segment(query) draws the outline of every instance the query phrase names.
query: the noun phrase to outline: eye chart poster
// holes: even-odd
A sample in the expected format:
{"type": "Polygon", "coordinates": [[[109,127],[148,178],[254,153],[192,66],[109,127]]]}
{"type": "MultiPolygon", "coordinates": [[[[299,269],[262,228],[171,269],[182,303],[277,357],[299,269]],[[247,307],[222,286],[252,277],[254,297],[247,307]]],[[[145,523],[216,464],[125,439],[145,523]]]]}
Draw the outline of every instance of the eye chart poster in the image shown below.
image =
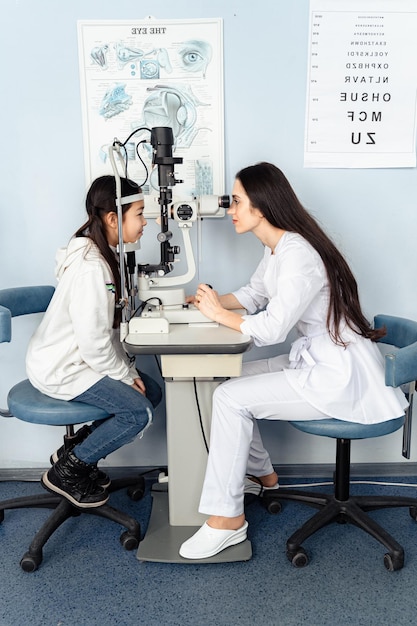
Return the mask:
{"type": "MultiPolygon", "coordinates": [[[[128,176],[140,184],[145,180],[146,173],[141,158],[151,171],[152,150],[149,130],[154,127],[168,126],[173,129],[174,141],[173,156],[183,158],[183,163],[175,166],[176,177],[185,183],[174,187],[174,193],[184,198],[206,194],[224,194],[223,36],[221,19],[194,20],[161,20],[150,17],[143,20],[101,21],[78,21],[79,60],[85,154],[86,178],[89,184],[97,176],[112,173],[108,149],[116,138],[122,143],[137,129],[142,129],[132,136],[126,145],[126,155],[128,159],[128,176]]],[[[143,192],[150,194],[157,194],[157,168],[154,169],[143,192]]]]}
{"type": "Polygon", "coordinates": [[[309,49],[306,110],[304,167],[331,168],[363,168],[416,167],[417,28],[417,2],[413,0],[310,0],[309,49]]]}

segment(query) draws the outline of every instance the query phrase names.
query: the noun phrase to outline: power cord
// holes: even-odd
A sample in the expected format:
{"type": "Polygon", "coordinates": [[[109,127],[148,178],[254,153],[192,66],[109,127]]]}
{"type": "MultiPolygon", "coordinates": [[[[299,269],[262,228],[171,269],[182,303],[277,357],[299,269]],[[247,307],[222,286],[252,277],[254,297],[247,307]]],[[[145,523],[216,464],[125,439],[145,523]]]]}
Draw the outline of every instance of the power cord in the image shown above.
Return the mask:
{"type": "Polygon", "coordinates": [[[209,447],[208,445],[203,423],[202,416],[199,399],[198,394],[197,386],[196,382],[196,378],[194,376],[193,381],[194,393],[195,397],[198,414],[199,418],[200,428],[203,440],[207,454],[209,453],[209,447]]]}
{"type": "MultiPolygon", "coordinates": [[[[411,483],[398,483],[394,482],[374,481],[360,480],[358,481],[350,481],[349,485],[374,485],[378,486],[399,487],[404,487],[417,488],[417,484],[411,483]]],[[[280,489],[305,488],[327,486],[331,486],[334,484],[331,480],[326,482],[308,483],[295,484],[291,484],[285,485],[280,484],[280,489]]]]}
{"type": "Polygon", "coordinates": [[[155,354],[154,357],[159,373],[161,376],[162,378],[162,370],[160,361],[158,357],[159,356],[155,354]]]}
{"type": "Polygon", "coordinates": [[[141,303],[136,309],[133,313],[132,316],[133,317],[138,314],[142,313],[143,310],[147,304],[153,300],[157,301],[157,303],[160,307],[162,305],[162,301],[159,297],[155,296],[153,296],[142,302],[141,303]]]}

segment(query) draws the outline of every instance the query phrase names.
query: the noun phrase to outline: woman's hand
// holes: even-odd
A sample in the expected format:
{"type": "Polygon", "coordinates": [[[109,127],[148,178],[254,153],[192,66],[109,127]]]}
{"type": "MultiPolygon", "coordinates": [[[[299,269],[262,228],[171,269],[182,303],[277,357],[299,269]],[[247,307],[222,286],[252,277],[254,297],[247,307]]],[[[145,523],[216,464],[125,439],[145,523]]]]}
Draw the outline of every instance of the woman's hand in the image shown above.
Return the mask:
{"type": "Polygon", "coordinates": [[[241,308],[241,305],[233,294],[227,294],[219,296],[217,292],[208,285],[203,283],[198,286],[194,299],[194,305],[208,318],[218,323],[240,332],[240,326],[243,322],[243,318],[240,314],[229,309],[237,308],[241,308]]]}
{"type": "Polygon", "coordinates": [[[146,395],[146,389],[145,385],[143,381],[140,377],[138,377],[134,379],[134,382],[132,386],[135,390],[143,394],[144,395],[146,395]]]}
{"type": "Polygon", "coordinates": [[[224,309],[220,302],[218,293],[207,284],[202,283],[198,287],[194,299],[194,305],[207,317],[217,322],[216,316],[218,317],[224,310],[224,309]]]}

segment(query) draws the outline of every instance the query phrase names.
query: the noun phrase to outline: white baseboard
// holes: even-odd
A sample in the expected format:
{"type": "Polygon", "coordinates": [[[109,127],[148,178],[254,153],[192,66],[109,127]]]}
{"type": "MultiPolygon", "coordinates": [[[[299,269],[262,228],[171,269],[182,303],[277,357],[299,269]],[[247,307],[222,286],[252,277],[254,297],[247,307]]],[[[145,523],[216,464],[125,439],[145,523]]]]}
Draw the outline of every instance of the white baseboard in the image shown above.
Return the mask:
{"type": "MultiPolygon", "coordinates": [[[[352,464],[351,469],[351,477],[389,477],[416,476],[417,481],[417,463],[411,462],[409,463],[386,463],[352,464]]],[[[280,478],[321,478],[332,477],[334,470],[334,464],[297,464],[292,465],[276,465],[275,468],[280,478]]],[[[38,481],[46,468],[26,468],[22,469],[18,468],[0,468],[0,481],[38,481]]],[[[106,471],[111,477],[116,478],[137,473],[138,474],[148,474],[150,478],[156,478],[157,474],[161,471],[161,468],[139,467],[105,467],[106,471]]]]}

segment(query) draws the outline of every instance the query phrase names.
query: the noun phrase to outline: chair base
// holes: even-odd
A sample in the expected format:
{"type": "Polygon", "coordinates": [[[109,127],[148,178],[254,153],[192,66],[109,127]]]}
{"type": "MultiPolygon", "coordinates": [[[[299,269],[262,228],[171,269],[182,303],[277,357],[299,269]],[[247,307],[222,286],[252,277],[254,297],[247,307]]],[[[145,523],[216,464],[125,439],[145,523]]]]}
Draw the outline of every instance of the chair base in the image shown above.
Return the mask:
{"type": "Polygon", "coordinates": [[[302,545],[306,539],[322,528],[333,522],[353,524],[365,531],[385,546],[388,551],[384,556],[384,566],[391,571],[402,569],[404,562],[404,551],[402,546],[384,529],[365,512],[367,511],[391,507],[409,507],[411,516],[417,521],[417,499],[402,497],[395,498],[380,496],[361,496],[351,497],[345,501],[339,501],[332,495],[298,491],[285,489],[279,492],[263,494],[262,499],[264,504],[271,513],[280,512],[280,500],[291,500],[300,502],[319,509],[317,513],[303,524],[287,541],[286,546],[287,557],[295,567],[302,567],[308,564],[308,556],[302,545]]]}
{"type": "MultiPolygon", "coordinates": [[[[43,547],[54,532],[68,519],[86,513],[106,518],[127,528],[120,537],[121,544],[127,550],[134,550],[139,546],[141,530],[139,523],[131,516],[106,504],[102,506],[88,509],[74,506],[62,496],[45,493],[40,493],[34,495],[11,499],[0,502],[0,522],[4,521],[4,511],[22,508],[52,508],[53,511],[36,534],[27,551],[23,556],[20,562],[22,569],[27,572],[33,572],[38,568],[43,559],[43,547]]],[[[138,477],[120,478],[112,481],[109,491],[113,492],[123,488],[128,488],[128,492],[132,500],[139,500],[145,494],[145,479],[142,476],[138,477]]]]}
{"type": "Polygon", "coordinates": [[[308,491],[286,489],[264,492],[262,496],[262,502],[270,513],[278,513],[281,509],[281,500],[291,500],[300,502],[320,510],[287,539],[286,549],[288,558],[295,567],[302,567],[308,564],[308,556],[302,544],[306,539],[322,528],[333,522],[353,524],[365,531],[386,547],[388,551],[384,556],[384,565],[389,571],[400,570],[404,564],[404,551],[402,546],[383,528],[365,512],[380,509],[387,508],[408,507],[412,518],[417,521],[417,498],[389,496],[353,496],[349,495],[350,479],[350,449],[351,441],[347,439],[337,439],[336,468],[334,478],[334,494],[326,494],[308,491]]]}

